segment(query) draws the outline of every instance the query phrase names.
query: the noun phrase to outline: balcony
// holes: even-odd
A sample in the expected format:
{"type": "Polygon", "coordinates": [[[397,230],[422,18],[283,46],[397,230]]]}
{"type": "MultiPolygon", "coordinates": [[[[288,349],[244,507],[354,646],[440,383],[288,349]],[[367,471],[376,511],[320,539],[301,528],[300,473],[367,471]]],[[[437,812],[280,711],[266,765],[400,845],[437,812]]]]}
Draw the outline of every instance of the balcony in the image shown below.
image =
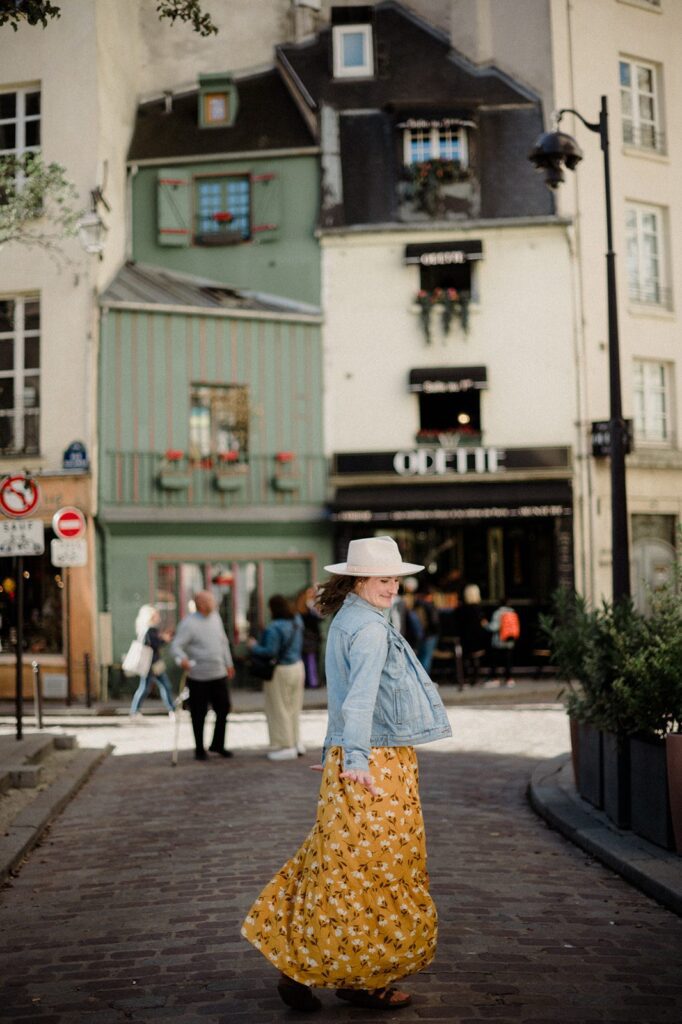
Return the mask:
{"type": "Polygon", "coordinates": [[[319,454],[297,454],[286,452],[249,456],[248,462],[232,461],[221,458],[191,460],[182,452],[167,452],[165,456],[157,452],[142,451],[124,452],[110,450],[104,453],[101,484],[101,502],[105,507],[194,508],[223,509],[237,507],[323,504],[326,500],[328,468],[326,456],[319,454]]]}

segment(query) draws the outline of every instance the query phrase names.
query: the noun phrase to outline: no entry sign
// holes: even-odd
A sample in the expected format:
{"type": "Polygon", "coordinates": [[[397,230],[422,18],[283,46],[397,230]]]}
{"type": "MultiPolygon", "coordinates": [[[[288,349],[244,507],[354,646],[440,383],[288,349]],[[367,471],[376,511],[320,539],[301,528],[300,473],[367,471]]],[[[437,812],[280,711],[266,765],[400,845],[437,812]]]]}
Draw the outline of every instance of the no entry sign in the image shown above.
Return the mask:
{"type": "Polygon", "coordinates": [[[65,507],[58,510],[53,516],[52,525],[54,531],[58,538],[65,540],[73,540],[82,536],[85,531],[85,527],[86,523],[84,514],[78,509],[74,507],[65,507]]]}

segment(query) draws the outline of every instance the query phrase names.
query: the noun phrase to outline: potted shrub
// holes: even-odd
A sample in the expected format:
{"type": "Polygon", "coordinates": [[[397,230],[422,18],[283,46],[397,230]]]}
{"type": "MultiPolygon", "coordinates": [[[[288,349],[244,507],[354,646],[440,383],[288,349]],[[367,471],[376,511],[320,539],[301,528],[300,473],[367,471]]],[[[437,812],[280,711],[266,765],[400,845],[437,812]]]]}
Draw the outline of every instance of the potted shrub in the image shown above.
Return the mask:
{"type": "MultiPolygon", "coordinates": [[[[553,614],[542,621],[560,676],[568,681],[567,711],[577,724],[579,742],[577,784],[582,796],[598,806],[601,801],[610,818],[620,827],[629,827],[662,846],[671,845],[671,821],[668,806],[668,789],[675,790],[673,777],[668,785],[665,736],[677,736],[682,720],[682,597],[674,587],[651,597],[651,612],[647,617],[636,611],[630,601],[590,608],[581,597],[564,591],[555,596],[553,614]]],[[[678,763],[671,753],[671,763],[678,763]]]]}

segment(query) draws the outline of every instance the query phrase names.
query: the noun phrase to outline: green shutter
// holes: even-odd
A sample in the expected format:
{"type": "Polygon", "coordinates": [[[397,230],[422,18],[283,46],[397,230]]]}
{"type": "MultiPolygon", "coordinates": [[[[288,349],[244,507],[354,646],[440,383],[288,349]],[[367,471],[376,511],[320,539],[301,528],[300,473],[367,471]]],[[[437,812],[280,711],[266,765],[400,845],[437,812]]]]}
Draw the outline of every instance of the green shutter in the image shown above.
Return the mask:
{"type": "Polygon", "coordinates": [[[189,246],[192,238],[191,223],[191,176],[187,171],[176,168],[163,168],[158,170],[157,183],[157,202],[158,244],[165,246],[189,246]]]}
{"type": "Polygon", "coordinates": [[[279,236],[281,217],[281,195],[279,176],[273,173],[251,175],[253,209],[252,232],[254,241],[262,242],[276,240],[279,236]]]}

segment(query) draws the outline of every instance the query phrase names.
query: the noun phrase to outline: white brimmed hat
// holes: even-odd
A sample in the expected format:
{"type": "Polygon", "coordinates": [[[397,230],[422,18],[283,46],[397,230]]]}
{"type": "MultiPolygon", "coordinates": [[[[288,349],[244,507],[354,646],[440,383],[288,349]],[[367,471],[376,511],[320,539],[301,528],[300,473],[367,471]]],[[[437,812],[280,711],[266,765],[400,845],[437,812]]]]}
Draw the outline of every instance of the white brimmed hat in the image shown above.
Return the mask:
{"type": "Polygon", "coordinates": [[[346,562],[325,566],[325,570],[336,575],[367,577],[381,577],[406,576],[422,570],[424,566],[403,561],[397,544],[390,536],[355,539],[349,542],[346,562]]]}

